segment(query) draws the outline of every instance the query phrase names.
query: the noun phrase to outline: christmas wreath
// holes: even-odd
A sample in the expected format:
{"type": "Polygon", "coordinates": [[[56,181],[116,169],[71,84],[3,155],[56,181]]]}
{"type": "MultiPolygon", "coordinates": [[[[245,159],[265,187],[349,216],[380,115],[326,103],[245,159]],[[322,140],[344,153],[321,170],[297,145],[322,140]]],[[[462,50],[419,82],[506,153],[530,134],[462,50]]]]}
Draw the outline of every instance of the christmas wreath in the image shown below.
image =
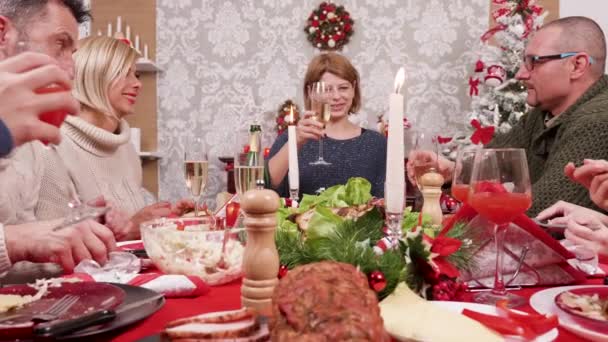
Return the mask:
{"type": "Polygon", "coordinates": [[[431,226],[429,218],[424,218],[418,213],[406,209],[403,222],[403,237],[396,248],[390,248],[391,241],[385,235],[382,201],[371,197],[371,184],[363,178],[352,178],[344,185],[336,185],[316,196],[304,195],[299,208],[285,207],[279,209],[278,218],[279,224],[275,239],[281,262],[279,277],[285,276],[295,266],[326,260],[331,260],[353,264],[367,275],[370,287],[377,292],[381,299],[392,293],[400,282],[405,282],[413,290],[426,298],[441,300],[456,300],[461,298],[467,285],[456,281],[460,271],[474,267],[470,262],[476,247],[472,243],[473,230],[467,229],[464,224],[457,224],[445,233],[440,233],[438,229],[431,226]]]}
{"type": "Polygon", "coordinates": [[[299,109],[297,105],[291,100],[286,100],[279,108],[277,112],[276,123],[276,129],[278,135],[282,134],[288,127],[290,123],[288,118],[290,114],[292,109],[294,114],[294,125],[299,121],[299,109]]]}
{"type": "Polygon", "coordinates": [[[345,10],[344,6],[335,4],[330,2],[322,2],[317,9],[313,10],[308,18],[306,26],[304,30],[313,46],[322,50],[335,50],[340,49],[347,43],[354,32],[353,29],[354,22],[351,18],[349,12],[345,10]]]}

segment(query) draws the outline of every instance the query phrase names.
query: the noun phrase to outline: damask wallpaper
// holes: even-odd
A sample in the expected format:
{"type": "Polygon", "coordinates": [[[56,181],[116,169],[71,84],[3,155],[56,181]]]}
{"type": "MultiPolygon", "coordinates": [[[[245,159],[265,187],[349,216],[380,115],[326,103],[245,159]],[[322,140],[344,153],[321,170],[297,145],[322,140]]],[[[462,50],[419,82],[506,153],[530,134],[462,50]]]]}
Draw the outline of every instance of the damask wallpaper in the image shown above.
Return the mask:
{"type": "MultiPolygon", "coordinates": [[[[204,137],[212,164],[206,194],[207,201],[214,198],[215,194],[226,189],[225,172],[217,157],[231,155],[238,136],[253,122],[261,123],[269,145],[274,137],[274,114],[282,102],[291,98],[302,104],[301,86],[307,63],[318,52],[309,44],[303,29],[307,16],[321,1],[301,0],[157,0],[157,61],[164,70],[159,79],[159,120],[158,124],[159,148],[164,155],[160,167],[160,198],[173,200],[187,196],[182,168],[183,151],[186,138],[194,135],[204,137]]],[[[406,67],[406,116],[420,129],[437,131],[447,135],[463,129],[465,114],[469,107],[467,82],[471,64],[475,61],[479,38],[488,26],[489,1],[482,0],[335,0],[345,6],[355,21],[353,37],[342,52],[352,60],[362,76],[363,109],[355,118],[361,125],[376,128],[376,115],[388,110],[388,98],[396,71],[401,65],[406,67]]]]}

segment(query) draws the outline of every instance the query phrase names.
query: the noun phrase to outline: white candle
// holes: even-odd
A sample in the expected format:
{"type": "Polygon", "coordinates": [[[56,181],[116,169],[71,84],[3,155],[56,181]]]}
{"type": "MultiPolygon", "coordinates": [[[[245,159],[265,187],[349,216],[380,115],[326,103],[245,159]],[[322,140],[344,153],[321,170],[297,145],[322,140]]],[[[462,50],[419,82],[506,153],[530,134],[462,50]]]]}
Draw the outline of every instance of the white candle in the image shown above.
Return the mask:
{"type": "Polygon", "coordinates": [[[112,37],[112,23],[108,23],[107,34],[108,37],[112,37]]]}
{"type": "Polygon", "coordinates": [[[148,59],[148,47],[146,43],[144,46],[144,58],[147,59],[148,59]]]}
{"type": "Polygon", "coordinates": [[[136,35],[135,38],[135,50],[139,52],[140,52],[140,46],[139,35],[136,35]]]}
{"type": "Polygon", "coordinates": [[[405,77],[405,72],[403,68],[400,68],[395,78],[395,93],[390,94],[389,103],[389,122],[387,148],[385,199],[386,210],[390,213],[401,213],[404,207],[405,197],[404,140],[403,123],[404,112],[403,108],[404,104],[404,96],[400,94],[400,90],[403,85],[405,77]]]}
{"type": "Polygon", "coordinates": [[[288,132],[288,151],[289,169],[288,173],[289,185],[290,190],[294,190],[299,189],[299,171],[297,149],[297,141],[295,120],[292,106],[290,109],[289,121],[288,132]]]}
{"type": "Polygon", "coordinates": [[[118,16],[117,19],[117,25],[116,32],[122,32],[122,20],[121,16],[118,16]]]}
{"type": "Polygon", "coordinates": [[[128,24],[126,27],[126,39],[130,41],[131,37],[130,27],[128,24]]]}

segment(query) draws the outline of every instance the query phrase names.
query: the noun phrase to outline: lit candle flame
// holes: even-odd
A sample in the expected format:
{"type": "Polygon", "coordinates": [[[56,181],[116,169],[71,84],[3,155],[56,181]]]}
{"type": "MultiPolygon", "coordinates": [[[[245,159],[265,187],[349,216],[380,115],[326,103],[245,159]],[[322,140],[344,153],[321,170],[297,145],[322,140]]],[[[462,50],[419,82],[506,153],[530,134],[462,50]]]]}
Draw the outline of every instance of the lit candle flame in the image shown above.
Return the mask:
{"type": "Polygon", "coordinates": [[[396,75],[394,83],[394,87],[395,93],[399,94],[400,93],[405,81],[405,71],[403,67],[401,67],[398,71],[396,75]]]}
{"type": "Polygon", "coordinates": [[[289,120],[289,124],[294,125],[292,124],[296,124],[295,123],[294,106],[292,104],[290,107],[289,120]]]}

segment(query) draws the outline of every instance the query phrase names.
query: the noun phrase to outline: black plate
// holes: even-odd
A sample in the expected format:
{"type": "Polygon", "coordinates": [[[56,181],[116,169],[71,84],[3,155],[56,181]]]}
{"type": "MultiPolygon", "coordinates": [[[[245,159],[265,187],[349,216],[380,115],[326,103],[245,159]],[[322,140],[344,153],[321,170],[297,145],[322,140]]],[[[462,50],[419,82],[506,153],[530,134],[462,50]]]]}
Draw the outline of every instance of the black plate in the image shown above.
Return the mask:
{"type": "MultiPolygon", "coordinates": [[[[124,327],[146,318],[160,309],[165,304],[165,299],[163,298],[155,303],[157,305],[147,305],[140,309],[129,310],[119,315],[111,322],[103,325],[93,326],[66,336],[62,336],[59,340],[68,340],[81,339],[84,337],[102,334],[124,327]]],[[[126,295],[122,305],[127,305],[133,302],[157,296],[157,292],[141,287],[113,283],[111,284],[122,289],[126,295]]],[[[110,337],[104,338],[101,336],[96,336],[95,340],[104,341],[110,340],[110,337]]]]}

